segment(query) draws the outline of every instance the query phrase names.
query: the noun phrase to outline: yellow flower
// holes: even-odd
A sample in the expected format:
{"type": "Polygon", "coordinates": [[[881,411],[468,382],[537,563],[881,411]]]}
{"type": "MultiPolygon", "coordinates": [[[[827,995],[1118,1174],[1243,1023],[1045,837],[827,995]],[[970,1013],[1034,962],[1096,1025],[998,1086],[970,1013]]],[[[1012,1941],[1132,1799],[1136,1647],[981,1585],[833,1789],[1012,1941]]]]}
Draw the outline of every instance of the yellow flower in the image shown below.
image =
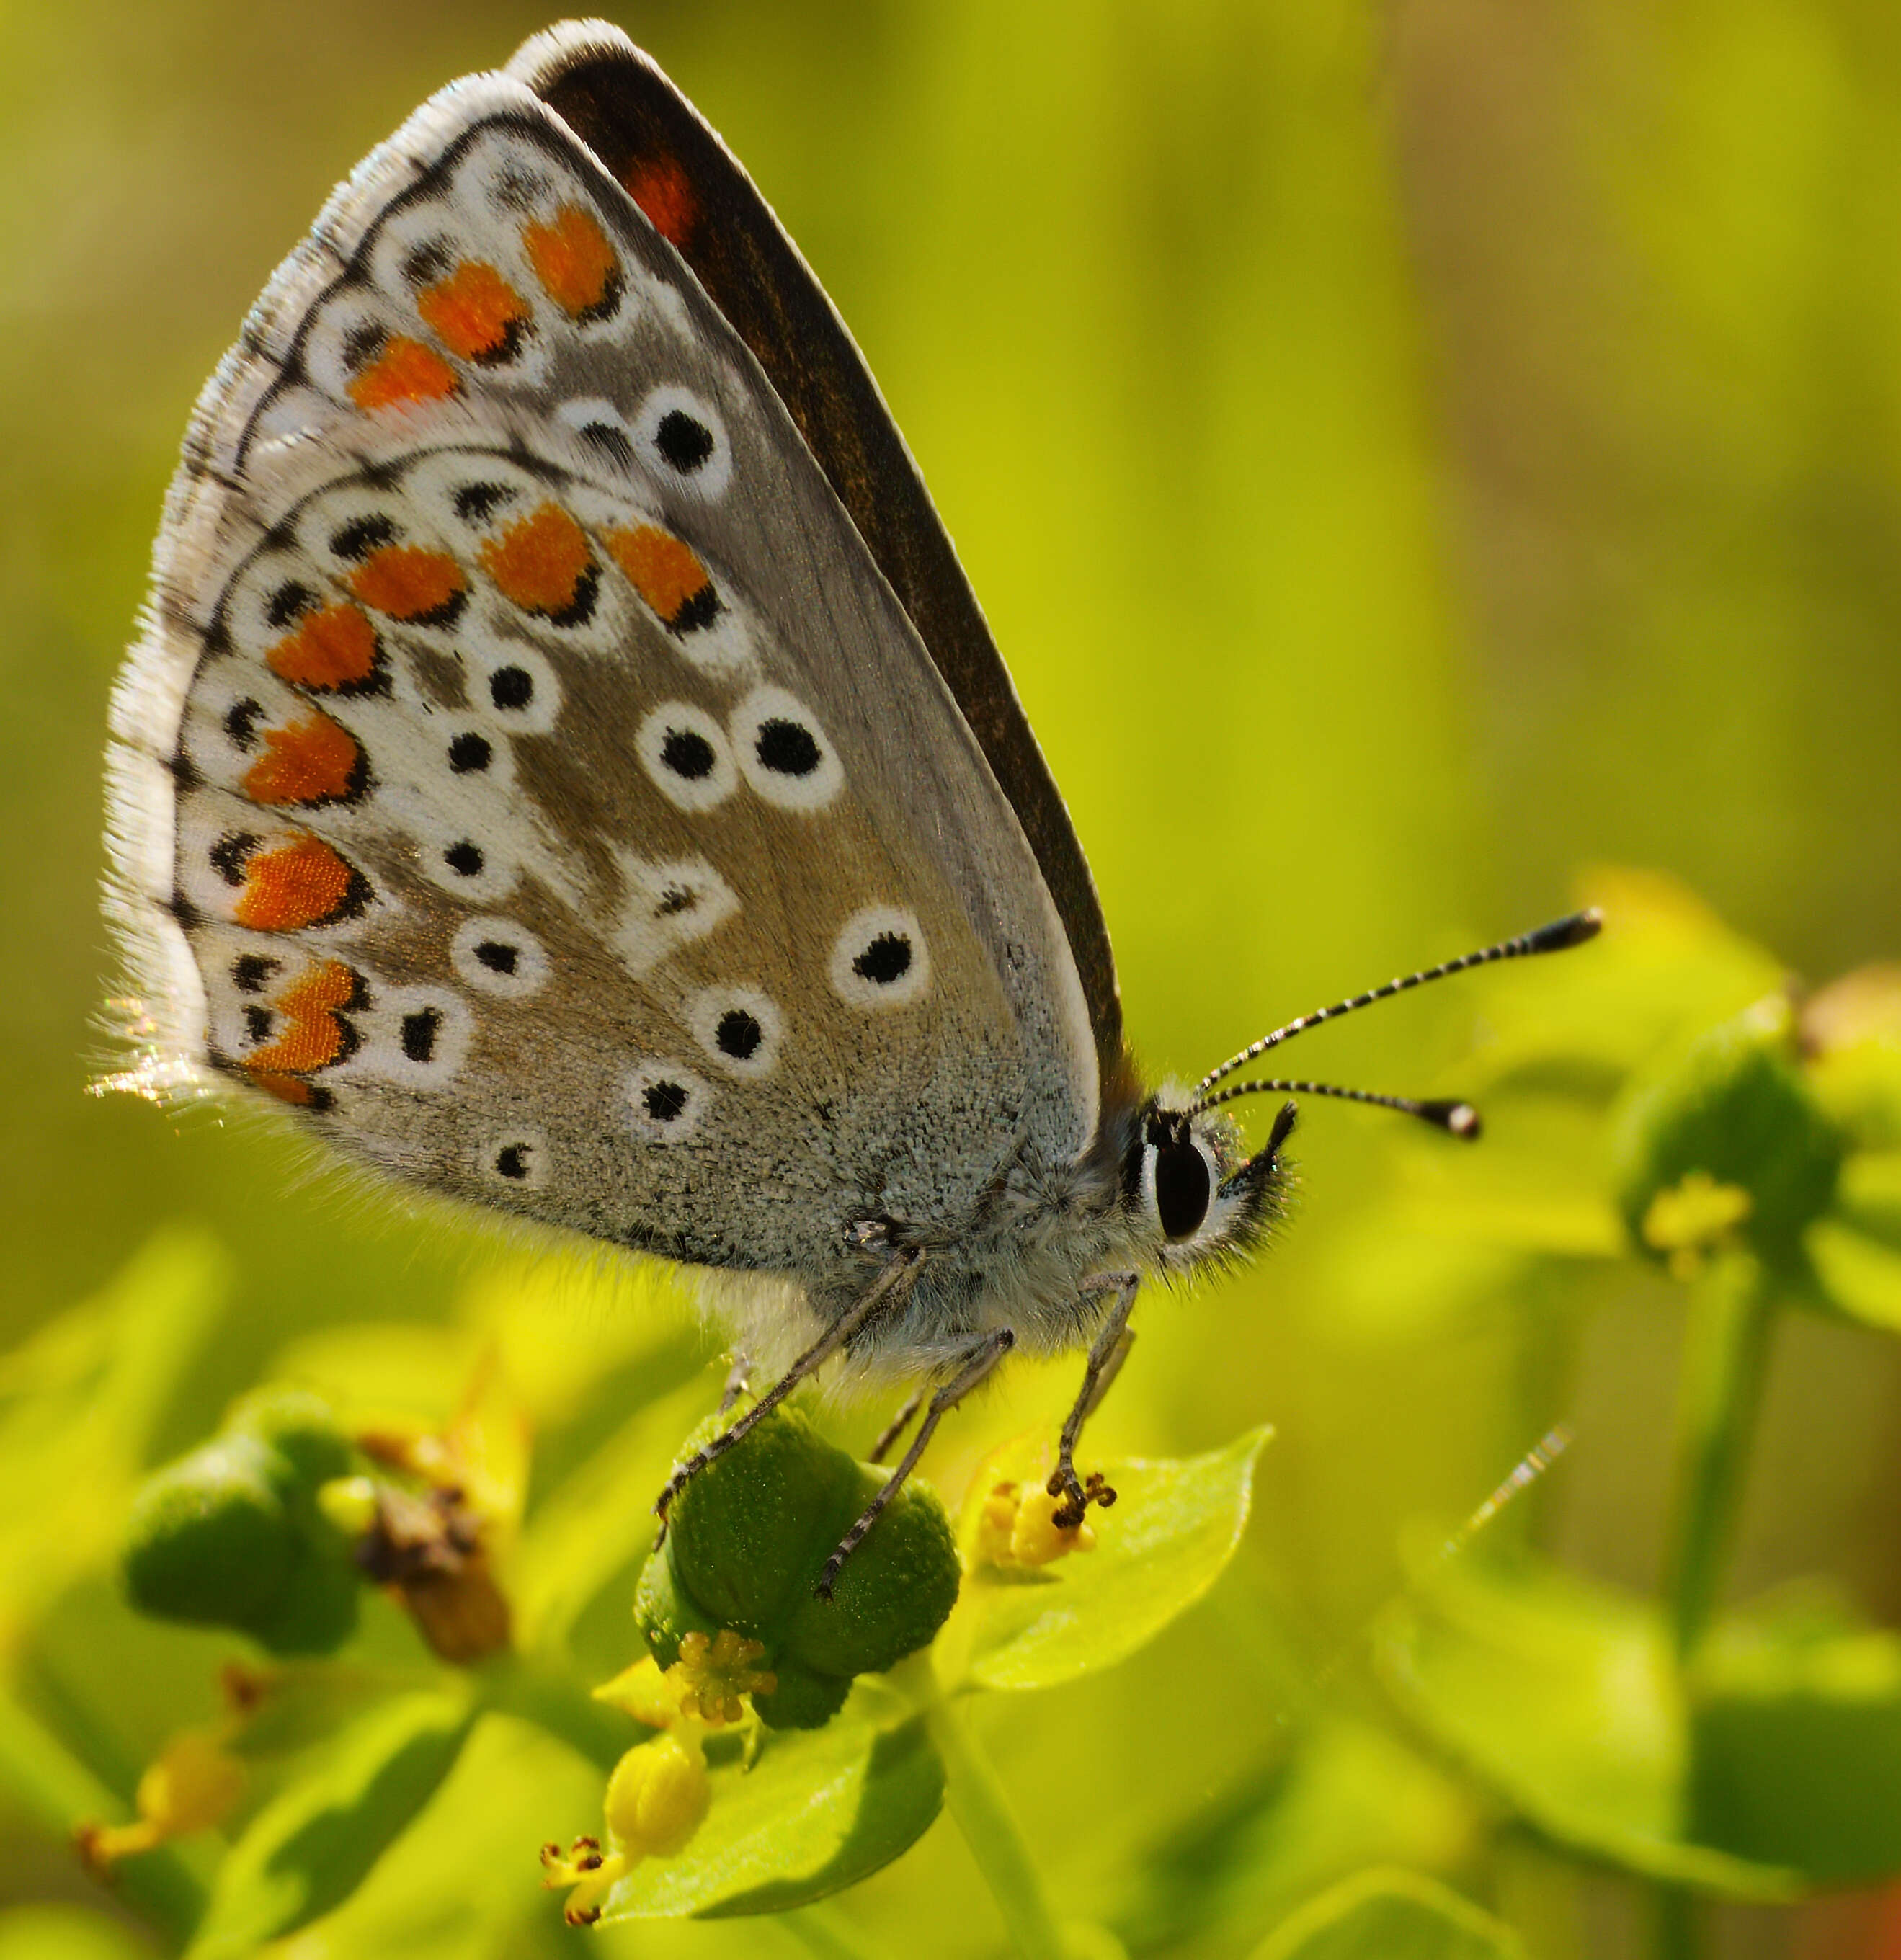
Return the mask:
{"type": "Polygon", "coordinates": [[[219,1824],[242,1796],[246,1777],[243,1764],[227,1752],[218,1735],[207,1729],[181,1731],[144,1771],[135,1795],[137,1821],[122,1826],[81,1825],[75,1836],[82,1859],[95,1871],[103,1872],[120,1858],[151,1850],[173,1838],[219,1824]]]}
{"type": "Polygon", "coordinates": [[[747,1712],[740,1697],[753,1692],[772,1693],[777,1688],[777,1677],[771,1672],[754,1666],[766,1653],[763,1643],[724,1628],[710,1640],[703,1631],[690,1631],[680,1640],[678,1659],[667,1671],[667,1678],[679,1683],[679,1707],[683,1714],[714,1727],[739,1721],[747,1712]]]}
{"type": "Polygon", "coordinates": [[[1680,1280],[1692,1278],[1706,1253],[1724,1241],[1750,1217],[1754,1204],[1750,1192],[1738,1185],[1719,1183],[1705,1171],[1691,1171],[1677,1185],[1657,1192],[1645,1214],[1641,1228],[1644,1240],[1653,1250],[1667,1254],[1672,1275],[1680,1280]]]}
{"type": "Polygon", "coordinates": [[[551,1842],[540,1853],[546,1886],[571,1888],[563,1915],[570,1925],[592,1924],[600,1916],[601,1902],[613,1885],[645,1857],[670,1857],[685,1847],[706,1815],[712,1794],[699,1723],[690,1719],[626,1752],[610,1777],[604,1801],[607,1850],[594,1838],[577,1838],[567,1855],[551,1842]]]}
{"type": "Polygon", "coordinates": [[[1058,1513],[1068,1509],[1066,1500],[1053,1496],[1040,1486],[1028,1488],[1012,1480],[996,1481],[984,1499],[978,1517],[973,1550],[975,1564],[1005,1568],[1036,1568],[1074,1552],[1094,1550],[1097,1536],[1085,1517],[1073,1522],[1058,1523],[1058,1513]]]}

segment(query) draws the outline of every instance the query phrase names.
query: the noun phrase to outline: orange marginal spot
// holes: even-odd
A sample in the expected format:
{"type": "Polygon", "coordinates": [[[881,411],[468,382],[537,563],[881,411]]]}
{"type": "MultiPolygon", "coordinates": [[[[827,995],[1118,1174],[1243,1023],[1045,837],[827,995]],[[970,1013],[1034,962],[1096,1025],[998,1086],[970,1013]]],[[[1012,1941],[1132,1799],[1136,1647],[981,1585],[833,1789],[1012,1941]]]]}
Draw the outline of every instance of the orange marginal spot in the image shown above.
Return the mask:
{"type": "Polygon", "coordinates": [[[710,587],[710,575],[695,552],[683,541],[655,526],[642,526],[634,529],[610,530],[606,539],[612,555],[646,603],[665,622],[672,624],[693,600],[710,587]]]}
{"type": "Polygon", "coordinates": [[[603,306],[616,291],[620,278],[619,258],[594,217],[580,205],[564,204],[550,221],[530,221],[522,228],[522,243],[534,272],[549,297],[570,317],[578,318],[603,306]]]}
{"type": "Polygon", "coordinates": [[[289,1104],[297,1106],[309,1106],[316,1100],[317,1093],[309,1083],[296,1077],[275,1072],[251,1071],[253,1084],[289,1104]]]}
{"type": "Polygon", "coordinates": [[[267,751],[249,768],[241,783],[244,793],[254,802],[268,806],[314,803],[349,798],[361,788],[365,773],[363,752],[351,734],[331,718],[314,709],[299,721],[263,730],[267,751]]]}
{"type": "Polygon", "coordinates": [[[253,854],[244,864],[245,887],[233,914],[237,924],[261,931],[290,931],[327,922],[341,913],[352,898],[358,877],[348,861],[329,845],[312,834],[300,833],[283,845],[253,854]]]}
{"type": "Polygon", "coordinates": [[[375,609],[400,620],[431,622],[460,600],[466,589],[466,578],[454,557],[414,546],[387,546],[376,550],[351,574],[350,587],[357,597],[375,609]]]}
{"type": "MultiPolygon", "coordinates": [[[[327,961],[314,966],[272,998],[272,1007],[288,1023],[278,1039],[245,1058],[246,1069],[256,1076],[304,1076],[342,1060],[354,1045],[349,1031],[338,1019],[338,1011],[349,1007],[361,998],[361,982],[352,969],[338,961],[327,961]]],[[[306,1092],[302,1096],[285,1095],[284,1099],[308,1102],[308,1084],[298,1084],[306,1092]]],[[[283,1088],[272,1087],[272,1093],[284,1095],[283,1088]]]]}
{"type": "Polygon", "coordinates": [[[360,684],[374,676],[379,651],[375,631],[366,616],[355,606],[337,603],[307,616],[298,630],[272,647],[266,654],[267,664],[279,677],[295,686],[315,689],[330,689],[360,684]]]}
{"type": "Polygon", "coordinates": [[[465,360],[480,361],[499,358],[511,352],[531,316],[531,307],[491,264],[473,260],[462,262],[445,278],[426,288],[417,297],[419,313],[452,353],[465,360]]]}
{"type": "Polygon", "coordinates": [[[454,370],[440,355],[419,339],[395,335],[386,339],[377,356],[361,369],[348,383],[347,392],[359,408],[371,412],[393,406],[441,399],[454,393],[460,385],[454,370]]]}
{"type": "Polygon", "coordinates": [[[559,618],[573,611],[594,562],[585,535],[575,520],[557,504],[546,501],[483,543],[477,554],[480,565],[504,595],[523,609],[559,618]]]}
{"type": "Polygon", "coordinates": [[[683,248],[699,215],[697,201],[686,171],[675,160],[664,154],[633,162],[623,180],[633,200],[660,234],[676,247],[683,248]]]}

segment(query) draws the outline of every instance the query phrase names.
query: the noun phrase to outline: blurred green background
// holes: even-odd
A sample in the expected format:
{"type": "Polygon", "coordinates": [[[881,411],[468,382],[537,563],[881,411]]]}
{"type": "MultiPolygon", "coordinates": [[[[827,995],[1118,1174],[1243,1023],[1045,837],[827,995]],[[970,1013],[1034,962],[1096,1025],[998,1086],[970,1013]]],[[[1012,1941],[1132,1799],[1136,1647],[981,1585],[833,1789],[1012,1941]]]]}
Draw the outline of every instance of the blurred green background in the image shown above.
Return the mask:
{"type": "MultiPolygon", "coordinates": [[[[1320,1001],[1563,911],[1594,864],[1665,870],[1812,979],[1901,950],[1901,14],[1882,5],[1573,0],[768,5],[699,0],[619,14],[719,129],[778,209],[859,338],[957,540],[1090,854],[1116,945],[1132,1037],[1152,1069],[1187,1074],[1320,1001]]],[[[190,399],[333,182],[443,81],[502,62],[548,14],[521,5],[20,2],[0,12],[0,548],[5,1040],[0,1048],[0,1346],[102,1284],[165,1222],[200,1222],[231,1255],[237,1302],[154,1447],[182,1448],[291,1341],[342,1320],[440,1321],[502,1254],[465,1224],[343,1191],[274,1132],[87,1098],[110,962],[97,912],[100,751],[107,689],[142,597],[150,537],[190,399]]],[[[1556,1420],[1578,1440],[1537,1499],[1545,1535],[1582,1568],[1640,1587],[1655,1581],[1678,1318],[1662,1282],[1550,1278],[1471,1304],[1460,1259],[1402,1233],[1371,1247],[1355,1227],[1402,1147],[1376,1118],[1314,1106],[1304,1120],[1301,1213],[1275,1258],[1193,1298],[1153,1298],[1105,1440],[1180,1453],[1274,1422],[1249,1551],[1218,1601],[1120,1675],[1011,1707],[989,1738],[1022,1812],[1046,1824],[1052,1888],[1081,1902],[1266,1776],[1291,1701],[1334,1678],[1394,1588],[1409,1521],[1456,1522],[1556,1420]],[[1219,1628],[1273,1601],[1286,1669],[1240,1669],[1219,1628]]],[[[1890,1621],[1901,1615],[1901,1369],[1890,1343],[1809,1319],[1787,1329],[1750,1491],[1737,1586],[1827,1570],[1890,1621]]],[[[1304,1067],[1384,1088],[1439,1084],[1527,975],[1489,975],[1316,1037],[1304,1067]]],[[[999,1937],[957,1841],[943,1828],[850,1902],[887,1950],[975,1955],[999,1937]]],[[[1550,1954],[1619,1952],[1631,1907],[1619,1880],[1557,1879],[1528,1846],[1521,1880],[1550,1954]]],[[[1874,1952],[1878,1907],[1730,1912],[1724,1949],[1742,1955],[1874,1952]]],[[[935,1473],[953,1494],[981,1445],[1061,1401],[1064,1382],[1028,1377],[953,1426],[935,1473]]],[[[0,1813],[0,1898],[90,1899],[56,1845],[0,1813]]],[[[688,1927],[610,1940],[614,1952],[722,1953],[767,1936],[688,1927]]],[[[116,1740],[132,1761],[165,1731],[161,1707],[116,1740]]]]}

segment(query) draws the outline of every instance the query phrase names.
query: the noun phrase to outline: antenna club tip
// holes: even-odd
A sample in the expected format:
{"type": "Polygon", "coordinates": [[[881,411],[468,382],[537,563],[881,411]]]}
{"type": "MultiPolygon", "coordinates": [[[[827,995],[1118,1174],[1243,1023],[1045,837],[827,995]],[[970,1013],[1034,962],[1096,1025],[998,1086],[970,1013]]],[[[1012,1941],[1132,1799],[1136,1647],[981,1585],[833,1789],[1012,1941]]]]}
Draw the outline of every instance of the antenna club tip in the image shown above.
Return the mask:
{"type": "Polygon", "coordinates": [[[1536,953],[1567,950],[1586,943],[1600,935],[1604,921],[1600,908],[1593,906],[1544,927],[1530,936],[1530,950],[1536,953]]]}
{"type": "Polygon", "coordinates": [[[1418,1115],[1454,1136],[1464,1141],[1476,1141],[1482,1132],[1482,1122],[1479,1112],[1467,1102],[1451,1099],[1422,1102],[1418,1106],[1418,1115]]]}

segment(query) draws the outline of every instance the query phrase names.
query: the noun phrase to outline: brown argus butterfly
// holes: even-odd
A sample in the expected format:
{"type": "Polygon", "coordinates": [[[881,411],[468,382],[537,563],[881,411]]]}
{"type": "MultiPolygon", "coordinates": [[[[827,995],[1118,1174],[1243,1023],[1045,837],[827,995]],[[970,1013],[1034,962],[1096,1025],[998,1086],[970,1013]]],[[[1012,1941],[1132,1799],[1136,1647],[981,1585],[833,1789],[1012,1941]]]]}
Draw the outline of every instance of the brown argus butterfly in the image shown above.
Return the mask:
{"type": "MultiPolygon", "coordinates": [[[[823,291],[737,161],[657,68],[614,28],[595,21],[539,35],[502,71],[452,84],[357,169],[271,282],[197,406],[159,533],[147,620],[116,693],[110,758],[114,912],[153,1030],[122,1085],[164,1099],[237,1084],[361,1164],[437,1192],[731,1277],[715,1297],[777,1384],[670,1481],[660,1503],[822,1363],[918,1383],[922,1422],[884,1494],[838,1549],[827,1584],[951,1408],[1012,1350],[1087,1352],[1051,1487],[1070,1520],[1113,1494],[1074,1466],[1081,1427],[1126,1354],[1138,1284],[1247,1253],[1278,1208],[1291,1102],[1251,1155],[1221,1104],[1259,1090],[1351,1093],[1312,1083],[1225,1081],[1240,1066],[1313,1022],[1463,966],[1575,944],[1597,928],[1587,914],[1291,1023],[1177,1096],[1145,1087],[1125,1049],[1110,946],[1081,851],[968,584],[877,388],[823,291]]],[[[1361,1095],[1472,1134],[1469,1108],[1361,1095]]]]}

